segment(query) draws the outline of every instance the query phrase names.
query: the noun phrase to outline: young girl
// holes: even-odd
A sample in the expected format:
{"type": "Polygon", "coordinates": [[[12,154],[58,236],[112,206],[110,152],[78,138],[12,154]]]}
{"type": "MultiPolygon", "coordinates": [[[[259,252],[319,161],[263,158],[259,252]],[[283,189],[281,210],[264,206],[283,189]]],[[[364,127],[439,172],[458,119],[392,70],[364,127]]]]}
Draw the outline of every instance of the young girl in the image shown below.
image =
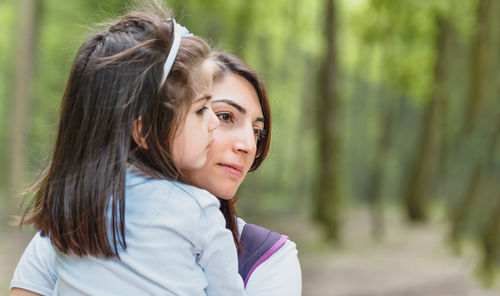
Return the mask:
{"type": "Polygon", "coordinates": [[[124,16],[107,30],[90,36],[82,45],[75,59],[63,98],[55,146],[49,166],[36,185],[34,201],[23,218],[22,224],[33,223],[43,236],[49,235],[56,254],[55,264],[58,275],[54,294],[119,295],[243,295],[243,285],[237,271],[237,255],[231,232],[225,229],[225,221],[219,209],[219,201],[206,191],[182,183],[184,171],[199,168],[205,164],[207,150],[218,122],[210,107],[212,81],[217,69],[210,55],[210,49],[203,41],[191,35],[174,21],[150,12],[133,12],[124,16]]]}

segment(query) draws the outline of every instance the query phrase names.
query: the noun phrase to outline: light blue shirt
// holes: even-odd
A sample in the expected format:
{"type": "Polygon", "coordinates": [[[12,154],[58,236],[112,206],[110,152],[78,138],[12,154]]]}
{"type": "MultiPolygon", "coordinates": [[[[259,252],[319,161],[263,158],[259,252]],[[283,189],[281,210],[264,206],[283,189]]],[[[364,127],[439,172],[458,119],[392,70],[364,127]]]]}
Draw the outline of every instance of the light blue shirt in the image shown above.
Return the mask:
{"type": "MultiPolygon", "coordinates": [[[[288,239],[284,246],[276,252],[253,272],[245,288],[246,295],[251,296],[274,296],[278,295],[297,296],[302,295],[301,290],[301,273],[300,264],[297,257],[297,252],[296,245],[288,239]]],[[[10,284],[11,289],[15,287],[24,289],[44,295],[52,295],[58,276],[55,270],[55,254],[48,237],[42,237],[37,232],[26,248],[17,265],[10,284]]],[[[240,235],[245,224],[244,220],[237,218],[240,235]]]]}
{"type": "Polygon", "coordinates": [[[127,248],[119,252],[120,258],[80,257],[64,254],[55,249],[55,271],[58,275],[53,295],[238,295],[244,295],[243,284],[237,270],[237,255],[231,232],[225,228],[225,220],[219,209],[219,201],[207,191],[176,182],[148,179],[140,175],[128,172],[126,177],[125,208],[125,236],[127,248]]]}

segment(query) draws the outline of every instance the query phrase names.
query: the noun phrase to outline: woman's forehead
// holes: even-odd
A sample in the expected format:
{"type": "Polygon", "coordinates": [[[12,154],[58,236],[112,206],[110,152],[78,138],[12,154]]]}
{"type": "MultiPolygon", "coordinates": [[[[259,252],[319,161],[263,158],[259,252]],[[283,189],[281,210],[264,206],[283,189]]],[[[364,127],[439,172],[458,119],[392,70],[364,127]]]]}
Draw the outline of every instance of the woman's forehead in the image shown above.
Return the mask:
{"type": "Polygon", "coordinates": [[[213,87],[213,103],[229,103],[229,100],[242,107],[247,113],[253,117],[262,117],[262,110],[256,90],[251,83],[241,76],[233,73],[229,73],[224,75],[222,78],[215,81],[213,87]]]}

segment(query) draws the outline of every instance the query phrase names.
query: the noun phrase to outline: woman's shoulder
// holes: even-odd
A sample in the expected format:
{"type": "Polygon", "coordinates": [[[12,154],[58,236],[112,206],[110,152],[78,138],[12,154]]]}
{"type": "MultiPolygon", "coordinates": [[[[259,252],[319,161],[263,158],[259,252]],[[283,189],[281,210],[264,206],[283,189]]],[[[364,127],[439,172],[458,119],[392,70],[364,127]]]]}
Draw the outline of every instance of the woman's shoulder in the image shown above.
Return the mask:
{"type": "Polygon", "coordinates": [[[247,295],[301,295],[301,271],[296,244],[285,235],[274,232],[266,228],[246,223],[242,218],[237,218],[237,221],[240,234],[243,238],[243,249],[247,249],[251,254],[244,255],[240,254],[240,272],[245,282],[247,295]],[[249,257],[253,257],[252,259],[248,260],[249,257]]]}
{"type": "Polygon", "coordinates": [[[287,240],[285,244],[278,250],[274,253],[266,260],[256,268],[248,279],[245,286],[247,295],[251,296],[256,295],[262,296],[281,295],[300,296],[302,291],[302,280],[300,264],[297,255],[297,251],[295,243],[293,241],[287,240]]]}
{"type": "MultiPolygon", "coordinates": [[[[263,240],[267,238],[268,240],[274,233],[274,243],[270,245],[268,249],[275,248],[272,252],[268,258],[272,258],[274,259],[282,257],[287,257],[291,256],[296,258],[297,254],[297,250],[296,245],[289,237],[283,234],[274,232],[264,227],[253,224],[248,223],[241,218],[237,217],[238,231],[241,237],[245,236],[245,237],[249,238],[245,241],[250,242],[255,239],[263,240]],[[254,237],[250,237],[251,234],[254,237]]],[[[245,245],[242,247],[245,248],[245,245]]]]}

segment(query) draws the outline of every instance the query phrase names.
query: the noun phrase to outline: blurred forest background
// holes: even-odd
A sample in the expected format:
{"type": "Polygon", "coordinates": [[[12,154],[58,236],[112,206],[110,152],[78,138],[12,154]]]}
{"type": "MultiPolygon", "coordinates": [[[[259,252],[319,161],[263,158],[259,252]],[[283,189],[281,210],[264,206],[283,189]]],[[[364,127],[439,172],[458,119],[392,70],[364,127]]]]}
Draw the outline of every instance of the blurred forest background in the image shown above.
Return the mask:
{"type": "MultiPolygon", "coordinates": [[[[250,174],[240,189],[238,207],[241,216],[254,224],[277,225],[278,230],[312,232],[296,238],[304,274],[304,289],[308,287],[308,257],[309,253],[331,259],[332,245],[341,256],[349,246],[348,239],[358,232],[366,236],[365,244],[372,249],[390,239],[393,228],[402,227],[400,243],[424,244],[425,237],[411,241],[412,229],[438,231],[438,244],[458,260],[471,249],[476,281],[485,287],[495,286],[500,268],[500,36],[500,1],[494,0],[216,0],[169,0],[177,19],[194,33],[208,40],[214,47],[240,56],[263,78],[269,91],[273,118],[272,145],[268,158],[257,172],[250,174]],[[360,208],[363,218],[357,219],[360,208]]],[[[0,191],[0,230],[5,234],[19,230],[7,225],[8,217],[19,212],[20,199],[18,193],[32,182],[48,157],[55,133],[59,104],[75,53],[92,25],[124,12],[129,0],[60,1],[56,0],[0,0],[0,191]]],[[[8,272],[12,271],[25,244],[25,238],[20,244],[8,272]]],[[[19,240],[0,239],[2,251],[19,240]]],[[[304,295],[334,295],[333,291],[315,294],[305,290],[304,295]]],[[[430,293],[393,295],[435,295],[430,293]]],[[[8,283],[1,283],[1,288],[6,290],[8,283]]]]}

